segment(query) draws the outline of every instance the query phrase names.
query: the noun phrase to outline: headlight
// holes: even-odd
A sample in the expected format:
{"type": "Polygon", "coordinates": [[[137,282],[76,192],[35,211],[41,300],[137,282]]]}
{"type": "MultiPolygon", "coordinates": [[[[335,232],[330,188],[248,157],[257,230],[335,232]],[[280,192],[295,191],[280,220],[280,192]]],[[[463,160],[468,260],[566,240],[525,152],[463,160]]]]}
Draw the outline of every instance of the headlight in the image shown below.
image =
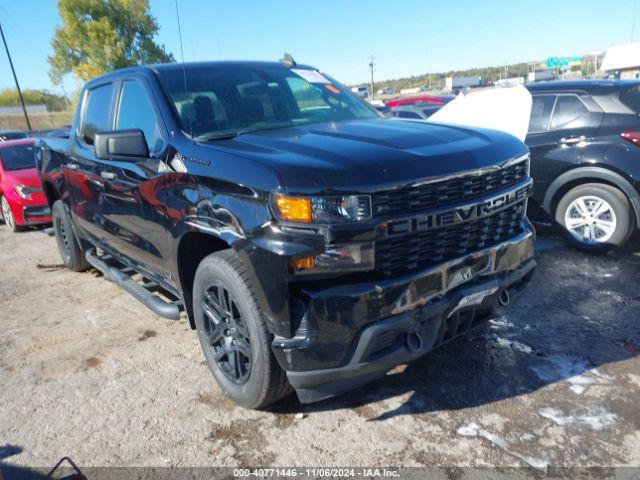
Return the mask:
{"type": "Polygon", "coordinates": [[[280,219],[293,222],[326,224],[367,221],[371,218],[371,197],[366,195],[326,196],[299,197],[276,195],[275,200],[276,214],[280,219]]]}
{"type": "Polygon", "coordinates": [[[42,189],[32,187],[28,187],[23,185],[14,185],[14,190],[20,197],[24,199],[28,199],[30,198],[32,193],[40,191],[42,189]]]}
{"type": "Polygon", "coordinates": [[[324,253],[312,256],[300,257],[295,259],[291,262],[291,266],[294,272],[300,274],[314,274],[332,272],[347,272],[373,270],[375,264],[374,247],[372,243],[362,243],[358,244],[342,244],[326,245],[324,253]]]}

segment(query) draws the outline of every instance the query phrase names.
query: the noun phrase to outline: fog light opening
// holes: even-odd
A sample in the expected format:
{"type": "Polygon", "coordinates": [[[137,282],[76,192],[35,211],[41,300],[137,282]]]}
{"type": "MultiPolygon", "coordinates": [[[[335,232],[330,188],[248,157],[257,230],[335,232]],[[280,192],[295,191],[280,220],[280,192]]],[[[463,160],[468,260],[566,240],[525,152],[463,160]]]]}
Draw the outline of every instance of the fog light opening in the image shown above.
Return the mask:
{"type": "Polygon", "coordinates": [[[407,348],[412,352],[418,352],[422,350],[423,346],[423,340],[421,335],[417,332],[412,332],[407,335],[407,348]]]}
{"type": "Polygon", "coordinates": [[[509,293],[507,289],[505,289],[500,292],[498,299],[499,304],[504,307],[508,306],[510,302],[510,297],[509,293]]]}

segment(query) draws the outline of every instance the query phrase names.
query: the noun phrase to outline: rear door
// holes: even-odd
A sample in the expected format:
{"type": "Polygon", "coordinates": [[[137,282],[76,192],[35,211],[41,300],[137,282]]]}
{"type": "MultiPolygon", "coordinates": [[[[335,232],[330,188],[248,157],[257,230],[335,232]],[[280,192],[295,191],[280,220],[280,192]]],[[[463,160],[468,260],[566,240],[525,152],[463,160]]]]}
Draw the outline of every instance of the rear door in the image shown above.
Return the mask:
{"type": "Polygon", "coordinates": [[[557,94],[534,94],[529,131],[525,141],[531,150],[531,174],[535,181],[534,198],[541,206],[546,191],[551,182],[572,165],[578,162],[581,150],[596,134],[602,118],[602,113],[594,102],[588,96],[571,93],[561,93],[557,94]]]}
{"type": "Polygon", "coordinates": [[[115,91],[113,82],[108,82],[91,87],[84,92],[82,100],[80,121],[76,132],[71,138],[71,144],[65,171],[65,175],[71,200],[70,205],[75,222],[87,236],[98,242],[102,242],[104,238],[104,223],[101,215],[100,208],[104,192],[104,184],[100,174],[99,161],[96,157],[93,144],[96,132],[110,129],[112,122],[115,91]]]}
{"type": "Polygon", "coordinates": [[[119,84],[118,82],[113,131],[139,129],[143,131],[150,152],[149,158],[112,161],[103,160],[100,164],[100,176],[104,186],[103,200],[101,204],[101,213],[104,220],[105,240],[108,245],[140,267],[165,279],[167,275],[163,268],[163,253],[167,244],[164,210],[159,198],[162,188],[167,135],[150,89],[145,78],[124,78],[119,84]]]}

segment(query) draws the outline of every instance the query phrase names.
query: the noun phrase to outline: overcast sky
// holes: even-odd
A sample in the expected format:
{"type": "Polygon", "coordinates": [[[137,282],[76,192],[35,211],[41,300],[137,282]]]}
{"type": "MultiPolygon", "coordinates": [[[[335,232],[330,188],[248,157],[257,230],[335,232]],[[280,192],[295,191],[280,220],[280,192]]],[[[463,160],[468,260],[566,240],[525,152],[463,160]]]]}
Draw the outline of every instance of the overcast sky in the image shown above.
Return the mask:
{"type": "MultiPolygon", "coordinates": [[[[631,38],[634,0],[595,1],[591,0],[483,1],[377,0],[358,1],[354,0],[178,0],[183,35],[185,60],[247,59],[278,60],[286,50],[299,62],[310,64],[349,84],[367,81],[369,77],[368,63],[371,53],[376,57],[376,79],[386,79],[424,73],[512,63],[556,56],[580,55],[615,44],[629,42],[631,38]]],[[[57,90],[49,81],[47,57],[51,52],[50,42],[55,26],[60,23],[55,0],[0,0],[0,21],[4,28],[21,86],[57,90]]],[[[180,53],[174,0],[151,0],[151,11],[161,25],[157,40],[179,59],[180,53]]],[[[5,52],[0,49],[0,89],[14,86],[5,52]]],[[[73,80],[69,79],[64,83],[68,92],[75,88],[73,80]]]]}

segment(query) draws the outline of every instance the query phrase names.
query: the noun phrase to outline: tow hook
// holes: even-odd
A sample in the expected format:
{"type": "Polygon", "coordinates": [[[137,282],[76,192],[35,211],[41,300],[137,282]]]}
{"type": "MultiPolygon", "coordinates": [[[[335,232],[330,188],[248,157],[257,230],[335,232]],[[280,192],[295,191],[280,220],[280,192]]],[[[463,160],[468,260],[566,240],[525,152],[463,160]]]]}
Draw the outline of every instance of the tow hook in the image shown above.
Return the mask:
{"type": "Polygon", "coordinates": [[[499,304],[504,307],[508,306],[510,302],[510,297],[509,293],[507,289],[505,289],[500,292],[498,299],[499,304]]]}
{"type": "Polygon", "coordinates": [[[421,334],[416,331],[414,332],[408,333],[407,338],[407,348],[412,352],[418,352],[422,350],[424,343],[421,334]]]}

